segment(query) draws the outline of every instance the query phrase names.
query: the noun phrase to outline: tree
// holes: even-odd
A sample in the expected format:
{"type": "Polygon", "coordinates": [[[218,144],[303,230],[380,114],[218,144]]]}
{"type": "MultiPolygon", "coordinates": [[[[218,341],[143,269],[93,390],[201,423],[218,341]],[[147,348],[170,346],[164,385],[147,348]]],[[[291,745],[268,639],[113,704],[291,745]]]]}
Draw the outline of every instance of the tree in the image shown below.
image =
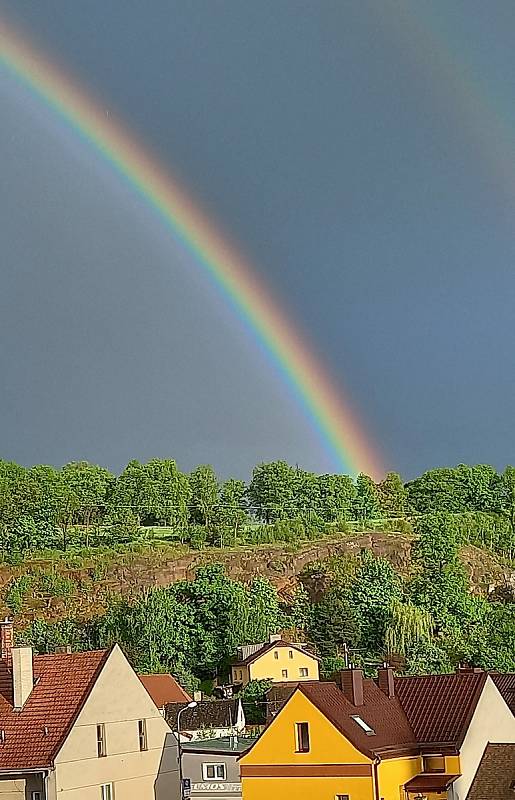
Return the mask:
{"type": "Polygon", "coordinates": [[[388,472],[383,481],[379,483],[378,488],[379,501],[382,513],[389,517],[401,517],[405,515],[407,508],[407,491],[399,474],[392,472],[388,472]]]}
{"type": "Polygon", "coordinates": [[[85,545],[89,546],[89,530],[92,523],[100,520],[105,513],[108,495],[114,484],[115,478],[108,470],[102,467],[84,461],[68,463],[61,469],[61,478],[70,495],[75,499],[75,509],[74,522],[85,526],[85,545]]]}
{"type": "Polygon", "coordinates": [[[373,518],[379,516],[380,512],[379,503],[379,497],[376,485],[372,479],[363,473],[360,473],[356,480],[356,496],[354,502],[354,512],[355,518],[363,520],[373,518]]]}
{"type": "Polygon", "coordinates": [[[220,504],[217,510],[217,516],[220,524],[230,527],[233,532],[233,541],[236,542],[239,530],[245,522],[247,518],[246,501],[246,486],[245,482],[234,478],[228,478],[222,485],[220,489],[220,504]]]}
{"type": "Polygon", "coordinates": [[[416,647],[421,642],[428,641],[432,634],[434,625],[431,615],[426,609],[417,607],[411,602],[402,602],[395,596],[391,602],[389,610],[389,618],[385,634],[385,645],[386,657],[395,654],[406,656],[410,648],[416,647]]]}
{"type": "Polygon", "coordinates": [[[318,476],[317,480],[318,484],[320,503],[320,513],[323,519],[329,522],[335,522],[347,520],[352,516],[357,493],[353,480],[349,476],[341,474],[325,474],[318,476]]]}
{"type": "Polygon", "coordinates": [[[190,489],[187,477],[179,471],[175,461],[170,459],[152,459],[146,465],[134,460],[129,463],[116,481],[113,491],[109,499],[108,514],[111,521],[125,523],[134,519],[138,525],[167,525],[181,530],[186,526],[188,518],[188,506],[190,498],[190,489]]]}
{"type": "Polygon", "coordinates": [[[202,524],[208,528],[214,522],[216,512],[219,502],[219,488],[217,479],[214,471],[212,467],[208,465],[201,465],[191,472],[189,479],[190,490],[191,494],[190,507],[190,518],[193,523],[198,523],[202,524]]]}
{"type": "Polygon", "coordinates": [[[296,469],[283,461],[277,461],[258,466],[254,468],[248,491],[250,503],[259,518],[267,522],[295,516],[294,512],[298,506],[295,499],[298,477],[296,469]]]}

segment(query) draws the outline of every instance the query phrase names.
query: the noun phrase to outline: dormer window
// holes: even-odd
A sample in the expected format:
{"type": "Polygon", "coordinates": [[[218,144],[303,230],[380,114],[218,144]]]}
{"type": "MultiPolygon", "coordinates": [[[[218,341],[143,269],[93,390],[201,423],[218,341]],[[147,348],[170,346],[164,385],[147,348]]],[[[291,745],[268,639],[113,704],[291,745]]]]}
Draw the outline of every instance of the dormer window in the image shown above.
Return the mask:
{"type": "Polygon", "coordinates": [[[351,715],[351,717],[361,728],[367,735],[376,735],[375,730],[368,725],[359,715],[351,715]]]}
{"type": "Polygon", "coordinates": [[[427,773],[445,773],[445,760],[444,756],[438,755],[428,755],[423,757],[423,771],[427,773]]]}

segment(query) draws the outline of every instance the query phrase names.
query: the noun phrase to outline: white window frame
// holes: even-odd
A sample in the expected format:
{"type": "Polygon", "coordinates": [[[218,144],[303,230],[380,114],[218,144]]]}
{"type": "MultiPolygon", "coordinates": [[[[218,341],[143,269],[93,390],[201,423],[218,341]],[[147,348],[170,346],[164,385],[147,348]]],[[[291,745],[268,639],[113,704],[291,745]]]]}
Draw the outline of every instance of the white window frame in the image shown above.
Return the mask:
{"type": "Polygon", "coordinates": [[[225,762],[202,762],[202,770],[203,780],[206,782],[221,782],[227,780],[227,768],[225,762]],[[209,777],[207,773],[208,769],[212,767],[214,769],[215,777],[209,777]],[[217,775],[218,769],[222,767],[223,776],[217,775]]]}
{"type": "Polygon", "coordinates": [[[283,679],[287,679],[288,677],[288,669],[282,669],[281,674],[281,676],[283,679]]]}
{"type": "Polygon", "coordinates": [[[31,800],[42,800],[42,793],[39,791],[32,791],[31,794],[31,800]]]}
{"type": "Polygon", "coordinates": [[[293,659],[294,658],[294,654],[293,650],[289,650],[289,659],[293,659]]]}
{"type": "Polygon", "coordinates": [[[306,667],[300,667],[299,670],[299,677],[309,677],[309,669],[306,667]]]}
{"type": "Polygon", "coordinates": [[[109,783],[101,784],[100,788],[101,790],[101,800],[114,800],[114,786],[112,782],[109,783]]]}
{"type": "Polygon", "coordinates": [[[351,717],[362,730],[368,735],[375,735],[376,733],[374,729],[366,723],[366,721],[362,719],[359,715],[351,715],[351,717]]]}

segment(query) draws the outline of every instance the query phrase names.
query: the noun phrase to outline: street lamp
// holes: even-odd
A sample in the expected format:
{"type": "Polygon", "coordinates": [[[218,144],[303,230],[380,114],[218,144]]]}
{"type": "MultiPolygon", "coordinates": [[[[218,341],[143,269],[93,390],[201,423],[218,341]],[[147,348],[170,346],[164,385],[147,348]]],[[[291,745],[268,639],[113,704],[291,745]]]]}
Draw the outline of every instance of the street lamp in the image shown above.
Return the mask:
{"type": "Polygon", "coordinates": [[[196,700],[192,700],[185,706],[179,710],[177,717],[177,727],[178,749],[179,778],[180,780],[180,796],[181,800],[183,800],[184,796],[183,782],[182,759],[181,732],[180,720],[182,713],[189,709],[194,709],[198,704],[196,700]]]}

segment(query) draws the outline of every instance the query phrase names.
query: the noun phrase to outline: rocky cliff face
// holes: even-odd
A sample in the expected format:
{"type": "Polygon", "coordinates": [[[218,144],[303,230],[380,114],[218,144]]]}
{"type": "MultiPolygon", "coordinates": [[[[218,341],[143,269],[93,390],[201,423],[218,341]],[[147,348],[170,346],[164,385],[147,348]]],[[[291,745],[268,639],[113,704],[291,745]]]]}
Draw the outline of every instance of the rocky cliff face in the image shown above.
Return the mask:
{"type": "MultiPolygon", "coordinates": [[[[274,545],[226,550],[209,550],[164,558],[160,561],[137,557],[129,564],[110,567],[108,575],[99,579],[94,569],[57,569],[60,576],[70,578],[77,588],[75,592],[65,598],[37,592],[28,592],[17,614],[21,623],[36,617],[58,619],[71,614],[85,618],[102,611],[109,596],[118,595],[131,597],[156,586],[165,587],[184,579],[193,579],[197,567],[210,563],[223,563],[229,576],[235,579],[247,581],[259,576],[269,578],[285,596],[293,591],[299,576],[308,565],[326,561],[347,553],[358,553],[363,549],[368,549],[378,556],[386,558],[401,575],[409,575],[411,568],[411,538],[402,534],[373,531],[351,536],[302,543],[294,550],[284,545],[274,545]]],[[[466,547],[463,552],[463,560],[472,580],[475,592],[515,591],[515,572],[499,564],[494,557],[474,547],[466,547]]],[[[10,570],[5,569],[0,572],[0,597],[5,598],[10,582],[25,571],[27,567],[10,570]]],[[[308,589],[315,596],[323,590],[323,585],[317,585],[316,576],[309,581],[308,589]]],[[[10,612],[4,601],[0,613],[10,612]]]]}

